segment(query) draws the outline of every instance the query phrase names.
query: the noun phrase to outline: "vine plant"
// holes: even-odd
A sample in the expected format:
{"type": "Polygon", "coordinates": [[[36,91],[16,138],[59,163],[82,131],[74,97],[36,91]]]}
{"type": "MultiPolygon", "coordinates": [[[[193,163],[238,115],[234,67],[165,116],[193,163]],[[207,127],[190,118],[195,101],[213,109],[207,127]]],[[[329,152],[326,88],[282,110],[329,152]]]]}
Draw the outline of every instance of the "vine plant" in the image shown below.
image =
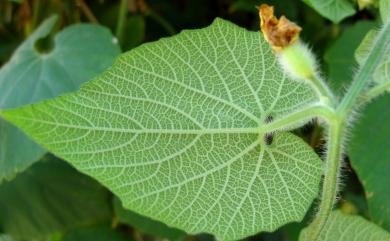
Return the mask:
{"type": "Polygon", "coordinates": [[[298,39],[300,28],[283,17],[279,20],[274,17],[272,8],[262,5],[260,9],[264,37],[256,32],[250,32],[218,18],[210,27],[198,30],[185,31],[173,37],[146,44],[120,56],[112,67],[95,79],[82,86],[79,91],[20,108],[1,111],[3,117],[25,131],[29,136],[56,155],[68,161],[81,171],[97,179],[120,198],[125,207],[191,233],[208,232],[225,241],[239,239],[261,231],[271,231],[289,222],[301,220],[318,194],[320,180],[323,173],[319,206],[313,221],[301,234],[301,241],[332,240],[389,240],[389,234],[359,217],[345,215],[332,210],[337,197],[341,160],[348,130],[353,123],[354,112],[365,103],[389,89],[389,81],[374,85],[372,79],[378,67],[390,52],[390,20],[386,21],[373,42],[372,48],[359,68],[349,89],[341,99],[337,99],[318,73],[316,64],[310,50],[298,39]],[[314,118],[320,118],[327,129],[327,150],[324,156],[324,168],[320,159],[308,145],[288,131],[303,125],[314,118]],[[358,233],[362,224],[366,229],[363,236],[358,233]]]}

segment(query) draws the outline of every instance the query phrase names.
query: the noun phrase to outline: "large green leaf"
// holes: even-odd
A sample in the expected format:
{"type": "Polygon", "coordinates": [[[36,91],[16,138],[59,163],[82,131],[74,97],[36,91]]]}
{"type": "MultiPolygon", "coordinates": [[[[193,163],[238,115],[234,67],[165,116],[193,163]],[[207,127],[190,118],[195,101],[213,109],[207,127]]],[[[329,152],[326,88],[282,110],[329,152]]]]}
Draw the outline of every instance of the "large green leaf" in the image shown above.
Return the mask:
{"type": "Polygon", "coordinates": [[[114,210],[116,215],[119,222],[127,224],[135,228],[139,231],[145,234],[153,235],[155,237],[167,238],[171,241],[177,240],[187,235],[183,231],[173,228],[171,228],[166,225],[162,223],[143,216],[129,210],[126,210],[122,205],[121,201],[117,197],[114,200],[114,210]]]}
{"type": "Polygon", "coordinates": [[[29,239],[40,238],[47,236],[56,231],[66,230],[75,227],[95,223],[110,218],[110,209],[108,192],[100,185],[97,182],[86,176],[81,174],[64,162],[53,157],[47,156],[43,160],[37,163],[11,181],[3,183],[0,187],[0,230],[17,238],[29,239]]]}
{"type": "Polygon", "coordinates": [[[334,23],[338,23],[345,18],[353,15],[356,11],[352,3],[348,0],[303,0],[303,1],[314,9],[324,17],[325,17],[334,22],[334,23]]]}
{"type": "Polygon", "coordinates": [[[390,166],[390,143],[389,139],[390,133],[390,111],[389,107],[390,99],[390,95],[388,94],[379,98],[369,105],[363,110],[363,114],[354,128],[348,151],[352,165],[356,171],[365,189],[368,202],[370,215],[374,221],[390,230],[390,195],[389,188],[390,178],[389,174],[390,166]]]}
{"type": "Polygon", "coordinates": [[[126,208],[190,233],[209,232],[224,240],[238,239],[261,231],[271,231],[288,222],[301,220],[313,200],[317,196],[322,167],[319,157],[299,138],[284,132],[275,134],[272,143],[265,143],[261,132],[266,121],[272,116],[274,120],[318,102],[314,92],[308,85],[290,79],[280,70],[274,54],[259,32],[250,32],[218,18],[209,28],[183,32],[177,36],[141,46],[121,56],[111,68],[96,79],[83,86],[80,91],[27,107],[3,112],[4,116],[57,155],[69,161],[80,170],[94,177],[112,190],[122,201],[126,208]]]}
{"type": "MultiPolygon", "coordinates": [[[[333,211],[330,216],[320,236],[316,241],[390,241],[390,234],[379,227],[373,223],[370,222],[359,216],[343,214],[341,211],[333,211]]],[[[305,241],[306,237],[307,229],[304,229],[300,237],[299,241],[305,241]]]]}
{"type": "Polygon", "coordinates": [[[81,229],[77,229],[72,231],[65,235],[63,239],[60,241],[133,241],[133,240],[130,235],[127,235],[124,233],[119,232],[105,225],[100,225],[98,226],[90,227],[81,229]]]}
{"type": "Polygon", "coordinates": [[[375,27],[375,22],[363,21],[359,21],[354,25],[346,29],[338,39],[327,49],[325,54],[324,59],[328,66],[328,79],[331,85],[335,91],[339,94],[343,93],[350,83],[353,78],[353,73],[355,66],[356,68],[357,63],[354,57],[355,51],[358,47],[361,42],[368,31],[375,27]]]}
{"type": "MultiPolygon", "coordinates": [[[[85,24],[75,25],[65,29],[56,35],[54,41],[54,49],[48,53],[39,53],[34,46],[37,41],[47,36],[53,28],[56,21],[56,16],[47,20],[16,50],[11,59],[0,71],[0,109],[13,108],[54,97],[64,93],[77,90],[80,84],[94,77],[113,63],[115,57],[120,51],[111,34],[107,29],[98,26],[85,24]]],[[[21,172],[44,155],[45,150],[33,142],[15,127],[0,118],[0,182],[4,179],[11,179],[17,172],[21,172]]]]}

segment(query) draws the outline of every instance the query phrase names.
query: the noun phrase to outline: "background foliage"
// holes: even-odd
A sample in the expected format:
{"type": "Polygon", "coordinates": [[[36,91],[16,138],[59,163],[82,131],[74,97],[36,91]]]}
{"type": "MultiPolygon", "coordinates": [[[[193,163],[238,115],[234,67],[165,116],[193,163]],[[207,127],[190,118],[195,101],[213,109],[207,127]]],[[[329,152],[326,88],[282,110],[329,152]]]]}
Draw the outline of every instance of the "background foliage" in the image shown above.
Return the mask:
{"type": "MultiPolygon", "coordinates": [[[[117,55],[147,42],[175,34],[184,29],[193,29],[208,26],[217,17],[222,17],[248,29],[259,31],[258,13],[254,6],[264,2],[275,6],[278,15],[283,14],[303,27],[302,39],[312,46],[324,68],[321,72],[328,77],[335,93],[342,93],[360,59],[355,60],[355,51],[369,30],[380,24],[380,12],[377,6],[385,6],[381,8],[382,17],[386,15],[386,0],[378,1],[361,1],[337,0],[331,1],[301,0],[270,0],[266,1],[248,0],[169,0],[88,1],[80,0],[1,0],[0,5],[0,64],[4,66],[0,71],[0,109],[11,108],[49,98],[78,89],[82,83],[94,77],[112,64],[117,55]],[[118,22],[122,15],[124,20],[118,22]]],[[[0,119],[0,234],[0,240],[92,240],[131,240],[142,241],[168,239],[173,240],[215,240],[209,235],[187,235],[183,232],[124,209],[118,198],[92,179],[80,173],[61,160],[49,154],[6,121],[0,119]]],[[[343,179],[344,185],[339,206],[342,213],[359,214],[390,231],[390,192],[386,191],[390,178],[385,171],[390,169],[388,146],[389,127],[382,124],[390,122],[389,108],[385,108],[390,101],[388,94],[371,103],[362,110],[362,118],[351,133],[350,147],[346,151],[343,179]]],[[[302,223],[291,223],[272,233],[262,233],[246,239],[251,240],[297,240],[299,231],[307,223],[305,219],[302,223]]],[[[315,121],[294,132],[321,154],[324,142],[321,129],[315,121]]]]}

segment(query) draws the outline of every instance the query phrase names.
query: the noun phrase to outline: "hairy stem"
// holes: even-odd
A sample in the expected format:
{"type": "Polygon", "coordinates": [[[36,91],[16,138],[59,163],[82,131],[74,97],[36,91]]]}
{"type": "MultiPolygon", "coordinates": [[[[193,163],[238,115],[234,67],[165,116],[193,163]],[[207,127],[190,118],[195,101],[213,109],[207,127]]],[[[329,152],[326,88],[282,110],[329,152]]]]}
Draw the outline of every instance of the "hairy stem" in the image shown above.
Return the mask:
{"type": "Polygon", "coordinates": [[[314,105],[287,115],[280,119],[277,119],[265,125],[261,128],[261,132],[270,132],[280,130],[292,129],[302,125],[304,123],[316,117],[319,117],[326,120],[332,119],[334,113],[332,109],[325,105],[320,104],[314,105]]]}
{"type": "Polygon", "coordinates": [[[312,76],[309,81],[314,85],[314,88],[322,103],[323,102],[325,104],[332,105],[335,100],[335,97],[330,89],[324,81],[318,76],[312,76]]]}
{"type": "Polygon", "coordinates": [[[342,144],[343,134],[345,130],[345,125],[343,121],[336,119],[334,119],[329,122],[329,131],[327,145],[327,153],[324,171],[324,176],[321,197],[321,201],[318,212],[314,220],[311,225],[305,240],[310,241],[317,241],[324,227],[331,212],[337,196],[337,186],[340,165],[340,161],[342,150],[342,144]]]}
{"type": "MultiPolygon", "coordinates": [[[[321,200],[318,212],[315,218],[305,236],[306,241],[318,241],[322,231],[329,217],[337,197],[338,178],[340,166],[340,160],[342,152],[343,136],[346,130],[347,121],[352,111],[361,101],[360,96],[371,79],[377,67],[386,55],[390,49],[390,19],[384,26],[374,43],[373,47],[361,68],[355,78],[350,88],[336,109],[335,115],[327,120],[329,124],[329,130],[327,146],[327,153],[324,172],[324,178],[322,187],[321,200]]],[[[385,85],[367,92],[368,96],[373,98],[383,92],[389,86],[385,85]]],[[[329,108],[333,109],[330,105],[329,108]]]]}
{"type": "Polygon", "coordinates": [[[355,105],[359,96],[365,88],[367,84],[371,79],[373,74],[380,63],[387,55],[390,50],[390,18],[385,24],[376,39],[373,43],[373,47],[366,59],[364,63],[357,74],[351,86],[338,107],[337,112],[345,118],[345,116],[348,116],[355,105]]]}

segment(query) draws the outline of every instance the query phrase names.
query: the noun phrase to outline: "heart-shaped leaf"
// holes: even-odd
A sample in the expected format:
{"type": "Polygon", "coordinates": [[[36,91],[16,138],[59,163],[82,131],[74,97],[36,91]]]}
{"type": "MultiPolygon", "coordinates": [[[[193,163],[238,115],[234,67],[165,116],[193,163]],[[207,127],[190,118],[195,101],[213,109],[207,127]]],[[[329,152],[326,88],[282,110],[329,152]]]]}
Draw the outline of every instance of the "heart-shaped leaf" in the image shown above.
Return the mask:
{"type": "MultiPolygon", "coordinates": [[[[9,62],[0,69],[0,109],[14,108],[57,96],[64,93],[77,90],[82,83],[94,77],[113,63],[115,56],[119,54],[120,50],[113,37],[106,28],[94,25],[84,24],[74,25],[63,30],[55,36],[53,49],[49,52],[39,52],[37,48],[37,41],[48,36],[52,30],[57,18],[52,16],[42,24],[15,52],[9,62]]],[[[46,151],[27,137],[22,132],[12,125],[0,118],[0,183],[5,179],[11,179],[15,174],[24,170],[43,156],[46,151]]]]}
{"type": "Polygon", "coordinates": [[[53,153],[69,161],[80,170],[96,178],[114,192],[127,208],[190,233],[209,232],[224,240],[234,240],[262,231],[271,231],[289,222],[301,220],[313,200],[317,196],[322,167],[319,157],[300,138],[288,133],[278,133],[264,139],[264,124],[319,102],[313,90],[303,83],[289,79],[280,69],[276,59],[269,46],[258,32],[250,32],[218,18],[209,28],[183,32],[177,36],[141,46],[121,56],[110,69],[94,80],[82,86],[80,91],[27,107],[3,112],[3,116],[18,126],[53,153]]]}

